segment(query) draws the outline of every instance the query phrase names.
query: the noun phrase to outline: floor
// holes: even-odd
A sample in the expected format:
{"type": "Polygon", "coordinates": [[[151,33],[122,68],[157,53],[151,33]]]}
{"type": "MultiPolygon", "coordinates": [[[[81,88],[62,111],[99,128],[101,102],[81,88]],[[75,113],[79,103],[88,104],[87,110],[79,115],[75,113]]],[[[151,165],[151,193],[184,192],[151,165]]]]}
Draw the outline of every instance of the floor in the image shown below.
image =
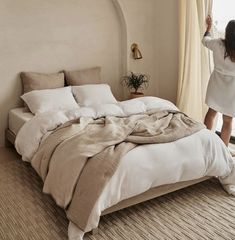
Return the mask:
{"type": "MultiPolygon", "coordinates": [[[[195,240],[205,239],[218,240],[235,240],[235,198],[229,196],[225,193],[217,180],[210,180],[164,196],[109,215],[101,218],[99,234],[94,236],[87,234],[85,240],[140,240],[144,239],[149,240],[195,240]]],[[[64,211],[55,205],[54,201],[48,196],[42,193],[42,182],[29,164],[22,162],[13,149],[0,148],[0,240],[63,240],[67,239],[67,229],[68,223],[64,211]]]]}

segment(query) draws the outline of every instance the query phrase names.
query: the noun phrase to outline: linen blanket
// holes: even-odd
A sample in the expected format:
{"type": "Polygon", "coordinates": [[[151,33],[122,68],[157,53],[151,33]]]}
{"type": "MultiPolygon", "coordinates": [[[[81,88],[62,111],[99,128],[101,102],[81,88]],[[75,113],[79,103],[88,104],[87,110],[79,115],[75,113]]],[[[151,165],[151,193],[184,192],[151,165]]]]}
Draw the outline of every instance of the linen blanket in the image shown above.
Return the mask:
{"type": "Polygon", "coordinates": [[[44,181],[44,186],[43,191],[52,195],[58,205],[66,209],[68,218],[82,230],[85,231],[90,215],[95,204],[107,183],[113,175],[119,164],[120,159],[124,155],[138,144],[166,143],[171,142],[190,135],[204,128],[204,125],[196,122],[182,113],[175,111],[152,111],[145,114],[134,115],[127,117],[114,117],[108,116],[97,120],[82,117],[75,121],[68,122],[57,129],[44,140],[31,161],[32,165],[44,181]]]}

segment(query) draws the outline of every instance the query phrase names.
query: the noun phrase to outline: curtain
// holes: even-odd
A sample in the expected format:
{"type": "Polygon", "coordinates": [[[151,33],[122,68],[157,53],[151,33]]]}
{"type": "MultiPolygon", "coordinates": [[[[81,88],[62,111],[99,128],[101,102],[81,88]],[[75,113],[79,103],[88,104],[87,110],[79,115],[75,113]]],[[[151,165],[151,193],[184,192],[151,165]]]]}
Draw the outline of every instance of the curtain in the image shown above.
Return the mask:
{"type": "Polygon", "coordinates": [[[210,74],[211,55],[207,49],[201,45],[201,40],[206,28],[205,21],[207,15],[211,13],[213,0],[180,0],[179,9],[179,24],[180,28],[179,51],[179,74],[177,98],[177,104],[178,108],[196,120],[203,121],[207,108],[204,103],[205,99],[206,90],[210,74]]]}

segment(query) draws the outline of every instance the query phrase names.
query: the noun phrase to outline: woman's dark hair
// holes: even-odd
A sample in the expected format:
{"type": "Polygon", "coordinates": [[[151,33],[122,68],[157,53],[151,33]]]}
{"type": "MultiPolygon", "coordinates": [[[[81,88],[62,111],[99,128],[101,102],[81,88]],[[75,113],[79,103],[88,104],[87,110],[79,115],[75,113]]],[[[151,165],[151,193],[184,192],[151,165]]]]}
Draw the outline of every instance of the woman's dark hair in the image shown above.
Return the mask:
{"type": "Polygon", "coordinates": [[[229,57],[231,60],[231,61],[235,62],[235,20],[231,20],[227,25],[225,33],[225,38],[224,42],[225,46],[225,58],[229,57]]]}

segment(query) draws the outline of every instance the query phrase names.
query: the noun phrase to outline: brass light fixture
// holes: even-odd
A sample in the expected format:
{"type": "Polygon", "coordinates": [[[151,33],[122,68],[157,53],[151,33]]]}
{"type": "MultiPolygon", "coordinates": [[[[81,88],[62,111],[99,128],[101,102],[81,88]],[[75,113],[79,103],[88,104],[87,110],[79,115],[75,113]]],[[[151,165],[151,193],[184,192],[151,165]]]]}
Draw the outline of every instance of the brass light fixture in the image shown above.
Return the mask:
{"type": "Polygon", "coordinates": [[[138,44],[134,43],[131,45],[131,50],[133,54],[133,57],[136,61],[138,59],[142,59],[143,58],[138,46],[138,44]]]}

